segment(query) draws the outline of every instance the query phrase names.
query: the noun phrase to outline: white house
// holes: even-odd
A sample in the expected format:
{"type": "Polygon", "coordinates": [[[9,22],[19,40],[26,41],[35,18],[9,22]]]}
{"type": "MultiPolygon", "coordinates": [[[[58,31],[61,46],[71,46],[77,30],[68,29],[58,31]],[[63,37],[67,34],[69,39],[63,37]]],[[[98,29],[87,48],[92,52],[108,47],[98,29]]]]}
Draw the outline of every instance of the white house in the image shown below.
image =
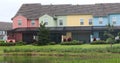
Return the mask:
{"type": "Polygon", "coordinates": [[[7,40],[7,30],[11,30],[12,28],[12,23],[8,22],[0,22],[0,40],[7,40]]]}

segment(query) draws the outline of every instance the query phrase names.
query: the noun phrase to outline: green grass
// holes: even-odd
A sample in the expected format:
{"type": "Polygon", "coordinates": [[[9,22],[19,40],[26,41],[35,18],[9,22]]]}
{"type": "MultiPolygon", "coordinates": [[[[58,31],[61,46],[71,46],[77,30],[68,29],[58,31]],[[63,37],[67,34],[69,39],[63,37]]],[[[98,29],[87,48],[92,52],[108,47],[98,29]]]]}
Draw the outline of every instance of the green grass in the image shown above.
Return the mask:
{"type": "Polygon", "coordinates": [[[87,53],[92,52],[97,52],[104,53],[109,52],[120,53],[120,44],[114,44],[112,49],[111,49],[109,44],[101,45],[94,45],[86,44],[84,45],[67,45],[69,46],[65,45],[55,45],[41,46],[26,45],[22,46],[14,46],[4,47],[0,47],[0,51],[3,52],[3,51],[7,53],[12,52],[45,52],[50,53],[48,52],[52,53],[50,52],[54,53],[52,52],[59,53],[57,52],[62,53],[85,53],[89,52],[87,53]]]}

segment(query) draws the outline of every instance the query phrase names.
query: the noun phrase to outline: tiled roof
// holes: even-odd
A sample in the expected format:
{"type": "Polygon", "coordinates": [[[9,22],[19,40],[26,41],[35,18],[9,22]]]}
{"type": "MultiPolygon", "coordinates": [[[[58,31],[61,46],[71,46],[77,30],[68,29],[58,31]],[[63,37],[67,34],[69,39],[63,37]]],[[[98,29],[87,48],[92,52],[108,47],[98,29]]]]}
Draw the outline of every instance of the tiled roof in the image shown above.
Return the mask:
{"type": "Polygon", "coordinates": [[[29,19],[37,19],[41,16],[45,14],[47,14],[51,16],[58,15],[62,15],[60,16],[64,15],[79,14],[92,14],[94,16],[105,16],[111,13],[120,13],[120,3],[104,3],[100,4],[95,4],[91,5],[93,4],[89,5],[74,5],[68,4],[54,5],[48,5],[34,4],[23,4],[15,16],[20,15],[22,15],[28,18],[29,19]]]}
{"type": "Polygon", "coordinates": [[[94,11],[93,9],[94,13],[93,11],[93,16],[107,16],[108,14],[119,13],[120,13],[120,3],[103,3],[101,4],[95,4],[94,7],[94,11]]]}
{"type": "Polygon", "coordinates": [[[0,22],[0,30],[11,30],[12,28],[12,23],[8,22],[0,22]]]}

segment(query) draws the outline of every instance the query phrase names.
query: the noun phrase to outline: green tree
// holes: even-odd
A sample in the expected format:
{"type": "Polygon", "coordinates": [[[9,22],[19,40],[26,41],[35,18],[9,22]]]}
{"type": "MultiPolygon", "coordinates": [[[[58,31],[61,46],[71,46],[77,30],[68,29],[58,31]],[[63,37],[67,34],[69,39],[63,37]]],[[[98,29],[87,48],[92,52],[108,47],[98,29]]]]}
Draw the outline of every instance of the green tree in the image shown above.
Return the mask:
{"type": "Polygon", "coordinates": [[[112,46],[114,42],[114,35],[112,34],[114,31],[114,27],[113,29],[114,26],[109,23],[106,27],[107,27],[107,31],[103,32],[105,33],[103,34],[109,38],[106,40],[109,44],[110,43],[112,49],[112,46]]]}
{"type": "Polygon", "coordinates": [[[38,36],[38,40],[37,45],[47,45],[50,41],[50,37],[49,39],[50,34],[48,29],[45,27],[45,23],[42,24],[41,22],[39,29],[38,36]]]}
{"type": "Polygon", "coordinates": [[[120,36],[120,31],[118,34],[119,38],[120,36]]]}
{"type": "Polygon", "coordinates": [[[120,32],[118,32],[117,36],[118,34],[117,38],[118,37],[116,41],[116,43],[120,43],[120,32]]]}

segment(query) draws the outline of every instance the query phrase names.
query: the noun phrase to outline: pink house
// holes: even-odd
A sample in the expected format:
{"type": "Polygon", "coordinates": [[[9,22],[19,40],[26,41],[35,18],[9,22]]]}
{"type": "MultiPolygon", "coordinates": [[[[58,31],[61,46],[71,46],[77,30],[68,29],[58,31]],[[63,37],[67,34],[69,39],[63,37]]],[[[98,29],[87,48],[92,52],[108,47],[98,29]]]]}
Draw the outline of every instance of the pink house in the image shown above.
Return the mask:
{"type": "Polygon", "coordinates": [[[13,29],[17,28],[30,27],[39,27],[39,23],[38,19],[28,19],[25,17],[20,15],[13,18],[13,29]]]}
{"type": "Polygon", "coordinates": [[[19,16],[15,16],[12,20],[13,20],[13,30],[9,31],[8,36],[8,41],[14,41],[12,40],[19,41],[26,41],[27,42],[35,40],[34,39],[34,35],[35,37],[37,33],[35,33],[37,32],[33,30],[39,27],[39,23],[38,19],[29,19],[21,15],[17,15],[19,16]]]}

